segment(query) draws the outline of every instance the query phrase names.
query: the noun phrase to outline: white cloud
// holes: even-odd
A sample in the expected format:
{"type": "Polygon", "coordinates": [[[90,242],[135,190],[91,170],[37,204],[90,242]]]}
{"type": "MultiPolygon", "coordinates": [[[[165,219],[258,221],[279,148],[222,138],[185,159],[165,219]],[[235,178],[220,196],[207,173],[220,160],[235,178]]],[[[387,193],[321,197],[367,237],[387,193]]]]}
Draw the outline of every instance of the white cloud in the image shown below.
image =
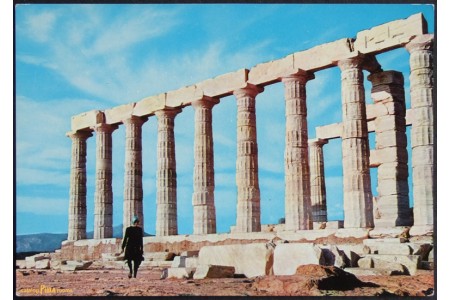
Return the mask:
{"type": "Polygon", "coordinates": [[[48,41],[55,23],[57,17],[55,13],[46,11],[46,12],[39,13],[34,15],[30,15],[28,19],[26,24],[28,31],[28,36],[38,42],[44,43],[48,41]]]}

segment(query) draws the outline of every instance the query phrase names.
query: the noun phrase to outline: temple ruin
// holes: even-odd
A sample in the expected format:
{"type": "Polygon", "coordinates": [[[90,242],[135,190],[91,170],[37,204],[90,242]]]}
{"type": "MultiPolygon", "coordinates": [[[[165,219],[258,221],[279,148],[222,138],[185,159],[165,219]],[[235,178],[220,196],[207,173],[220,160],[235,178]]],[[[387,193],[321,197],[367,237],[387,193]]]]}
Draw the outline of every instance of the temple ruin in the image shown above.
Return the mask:
{"type": "Polygon", "coordinates": [[[150,118],[158,118],[157,149],[157,191],[156,236],[144,238],[146,251],[186,251],[216,244],[247,244],[257,241],[267,242],[277,237],[288,241],[310,240],[329,236],[363,238],[388,236],[399,237],[408,228],[410,236],[434,236],[434,206],[436,202],[434,126],[434,35],[427,32],[427,24],[422,14],[416,14],[405,19],[392,21],[357,33],[356,38],[345,38],[291,54],[283,58],[225,74],[182,88],[102,111],[90,111],[72,117],[71,131],[66,134],[72,141],[72,154],[68,237],[61,249],[62,257],[74,259],[99,259],[102,253],[114,252],[120,241],[112,238],[112,214],[114,202],[112,195],[112,132],[120,126],[125,126],[126,134],[125,182],[123,205],[123,227],[128,227],[134,214],[142,220],[146,217],[142,202],[155,199],[143,199],[142,182],[142,125],[150,118]],[[285,98],[285,222],[283,230],[268,231],[261,224],[261,211],[258,169],[258,148],[255,107],[258,94],[263,93],[265,85],[284,84],[285,98]],[[216,234],[216,212],[214,198],[214,150],[212,120],[212,111],[222,97],[235,95],[237,107],[237,146],[236,169],[237,199],[236,223],[230,234],[216,234]],[[177,236],[177,179],[175,149],[174,120],[187,105],[195,108],[194,171],[194,186],[192,198],[194,221],[192,235],[177,236]],[[307,109],[307,83],[315,78],[314,74],[322,70],[336,67],[341,70],[342,123],[316,127],[316,138],[308,138],[307,109]],[[328,222],[323,152],[329,140],[338,138],[342,140],[344,222],[328,222]],[[86,143],[91,136],[96,138],[96,162],[94,226],[94,240],[86,240],[86,159],[86,143]],[[393,70],[383,70],[375,56],[402,47],[409,51],[411,108],[406,110],[403,73],[393,70]],[[408,174],[406,126],[411,126],[412,174],[408,174]],[[363,70],[368,71],[373,104],[366,104],[365,98],[363,70]],[[378,168],[378,196],[374,199],[371,188],[370,168],[378,168]],[[414,214],[410,214],[408,176],[412,176],[414,214]],[[369,132],[375,132],[376,148],[369,149],[369,132]]]}

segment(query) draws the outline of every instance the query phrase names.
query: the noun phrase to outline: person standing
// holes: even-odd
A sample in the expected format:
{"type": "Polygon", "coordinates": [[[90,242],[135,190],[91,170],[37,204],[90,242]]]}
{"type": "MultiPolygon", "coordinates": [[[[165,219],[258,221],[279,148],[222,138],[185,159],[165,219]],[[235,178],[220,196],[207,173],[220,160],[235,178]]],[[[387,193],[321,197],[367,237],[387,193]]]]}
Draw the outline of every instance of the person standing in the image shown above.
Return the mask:
{"type": "Polygon", "coordinates": [[[140,222],[137,216],[134,216],[132,220],[132,226],[127,227],[123,239],[121,247],[122,249],[122,254],[125,251],[124,259],[126,260],[129,268],[129,273],[128,278],[132,277],[136,278],[138,269],[143,259],[143,231],[139,224],[140,222]]]}

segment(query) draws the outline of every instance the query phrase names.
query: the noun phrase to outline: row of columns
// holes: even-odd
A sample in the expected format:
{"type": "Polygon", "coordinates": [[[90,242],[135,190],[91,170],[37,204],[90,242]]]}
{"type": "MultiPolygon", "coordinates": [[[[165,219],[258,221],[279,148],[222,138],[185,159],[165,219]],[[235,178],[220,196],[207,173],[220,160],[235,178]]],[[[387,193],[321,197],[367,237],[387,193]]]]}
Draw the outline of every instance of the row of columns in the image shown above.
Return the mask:
{"type": "MultiPolygon", "coordinates": [[[[311,72],[300,72],[281,78],[285,88],[286,121],[285,154],[285,230],[311,230],[313,222],[327,222],[326,201],[322,146],[328,141],[319,139],[308,141],[306,93],[306,83],[315,77],[311,72]]],[[[370,177],[368,132],[362,69],[366,61],[363,54],[337,62],[341,71],[342,93],[342,138],[344,197],[344,228],[374,227],[373,204],[370,177]]],[[[432,208],[434,200],[433,163],[433,91],[432,38],[424,36],[417,42],[411,42],[406,46],[411,55],[411,102],[415,117],[412,130],[414,197],[414,223],[425,227],[433,224],[432,208]]],[[[404,117],[405,112],[403,82],[399,74],[390,72],[392,81],[386,81],[386,72],[377,71],[369,77],[373,85],[372,93],[384,88],[394,93],[389,99],[380,99],[380,104],[390,100],[398,112],[379,121],[381,125],[390,124],[389,130],[376,132],[377,149],[389,148],[395,152],[395,158],[383,162],[379,168],[379,207],[396,207],[394,214],[386,219],[396,218],[394,226],[408,224],[407,210],[408,206],[406,144],[404,117]]],[[[263,92],[263,88],[249,84],[234,92],[237,102],[237,158],[236,162],[237,208],[236,232],[253,232],[261,230],[260,193],[258,175],[258,151],[255,106],[257,94],[263,92]]],[[[205,97],[192,103],[195,111],[194,169],[194,189],[192,200],[194,211],[194,234],[216,233],[216,215],[214,201],[214,159],[212,125],[212,108],[220,99],[205,97]]],[[[182,109],[174,108],[154,112],[158,119],[157,168],[157,197],[156,236],[177,235],[177,183],[174,130],[174,118],[182,109]]],[[[90,129],[96,132],[97,144],[94,239],[112,237],[112,133],[118,126],[101,123],[90,129]]],[[[143,221],[142,162],[141,128],[146,119],[134,116],[122,122],[126,128],[126,146],[123,215],[124,228],[130,225],[132,216],[136,215],[143,221]]],[[[90,131],[79,131],[68,135],[72,138],[72,154],[68,241],[86,238],[86,139],[92,135],[90,131]]]]}

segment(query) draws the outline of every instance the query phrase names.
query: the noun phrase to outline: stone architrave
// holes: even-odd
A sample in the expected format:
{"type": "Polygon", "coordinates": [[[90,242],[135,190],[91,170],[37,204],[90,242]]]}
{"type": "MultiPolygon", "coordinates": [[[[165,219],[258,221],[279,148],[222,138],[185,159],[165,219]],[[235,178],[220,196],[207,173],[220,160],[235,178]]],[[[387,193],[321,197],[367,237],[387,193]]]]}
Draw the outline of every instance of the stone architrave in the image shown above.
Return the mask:
{"type": "Polygon", "coordinates": [[[344,228],[360,228],[373,227],[373,208],[369,164],[370,151],[368,137],[365,98],[362,67],[365,59],[361,56],[344,59],[339,61],[338,65],[341,70],[342,100],[343,121],[342,136],[343,171],[344,228]]]}
{"type": "Polygon", "coordinates": [[[256,101],[256,95],[262,92],[264,88],[248,84],[247,87],[233,91],[237,101],[237,150],[236,173],[237,195],[237,209],[236,232],[258,232],[261,230],[260,211],[260,194],[258,174],[258,152],[255,105],[256,101]]]}
{"type": "Polygon", "coordinates": [[[214,200],[214,191],[215,187],[214,172],[214,155],[212,125],[212,109],[215,104],[219,103],[219,99],[205,97],[192,103],[195,110],[195,126],[194,149],[194,189],[192,198],[194,218],[194,234],[207,234],[216,233],[216,216],[214,200]]]}
{"type": "Polygon", "coordinates": [[[181,112],[181,109],[165,109],[154,112],[158,119],[157,166],[157,196],[156,235],[161,236],[176,235],[178,231],[177,222],[177,182],[176,165],[175,148],[174,125],[174,120],[176,115],[181,112]]]}
{"type": "Polygon", "coordinates": [[[413,119],[411,131],[412,161],[413,184],[414,206],[414,225],[410,231],[410,235],[415,235],[428,234],[433,232],[433,222],[434,224],[433,209],[436,199],[436,186],[434,180],[435,165],[434,148],[434,105],[433,101],[434,85],[434,79],[433,75],[434,69],[433,53],[434,45],[434,36],[430,34],[418,36],[408,43],[406,47],[410,54],[410,82],[411,108],[413,112],[413,119]]]}
{"type": "Polygon", "coordinates": [[[126,228],[131,225],[132,219],[134,216],[138,216],[142,228],[144,228],[143,201],[143,195],[142,178],[143,174],[142,167],[142,126],[147,119],[133,116],[132,116],[122,121],[126,130],[125,153],[125,163],[124,186],[123,213],[123,232],[125,232],[126,228]]]}
{"type": "Polygon", "coordinates": [[[309,140],[309,151],[310,173],[311,195],[312,216],[313,222],[327,222],[327,211],[326,192],[325,179],[324,168],[323,145],[327,144],[329,140],[319,139],[309,140]]]}
{"type": "Polygon", "coordinates": [[[412,221],[409,206],[409,196],[408,179],[406,123],[405,119],[406,113],[404,87],[404,80],[401,72],[393,71],[385,71],[372,74],[367,78],[372,82],[372,97],[377,109],[388,111],[388,107],[392,107],[391,113],[381,116],[375,118],[375,131],[376,151],[380,150],[387,155],[379,159],[380,163],[378,167],[378,183],[377,188],[378,192],[376,213],[374,217],[375,227],[383,227],[410,226],[412,221]]]}
{"type": "Polygon", "coordinates": [[[307,106],[306,101],[306,85],[307,81],[314,78],[313,74],[302,71],[297,74],[281,78],[284,84],[285,96],[286,133],[285,140],[285,230],[307,230],[312,229],[312,217],[310,191],[310,172],[308,154],[307,106]]]}
{"type": "Polygon", "coordinates": [[[112,219],[113,205],[112,174],[112,132],[118,127],[115,125],[111,125],[104,123],[100,123],[93,127],[93,128],[96,133],[96,184],[94,210],[94,239],[111,238],[113,234],[112,227],[113,223],[112,219]]]}
{"type": "Polygon", "coordinates": [[[76,132],[71,132],[66,135],[72,139],[72,150],[71,167],[70,188],[69,216],[68,235],[67,241],[73,241],[87,238],[86,237],[86,217],[87,213],[86,208],[86,149],[87,147],[86,140],[93,135],[90,131],[78,131],[76,132]]]}

